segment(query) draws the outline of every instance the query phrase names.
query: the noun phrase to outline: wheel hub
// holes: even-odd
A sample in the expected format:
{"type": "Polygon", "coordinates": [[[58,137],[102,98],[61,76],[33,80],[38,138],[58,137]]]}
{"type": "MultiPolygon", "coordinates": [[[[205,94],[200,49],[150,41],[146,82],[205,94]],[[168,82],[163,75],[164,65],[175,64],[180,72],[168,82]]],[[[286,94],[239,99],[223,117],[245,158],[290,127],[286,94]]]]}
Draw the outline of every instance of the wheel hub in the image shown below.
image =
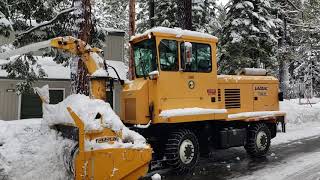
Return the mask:
{"type": "Polygon", "coordinates": [[[179,155],[181,160],[184,164],[188,164],[193,160],[194,156],[194,146],[192,142],[188,139],[185,140],[181,143],[179,151],[179,155]]]}
{"type": "Polygon", "coordinates": [[[257,136],[256,143],[259,150],[265,150],[267,147],[267,134],[265,132],[261,131],[257,134],[257,136]]]}

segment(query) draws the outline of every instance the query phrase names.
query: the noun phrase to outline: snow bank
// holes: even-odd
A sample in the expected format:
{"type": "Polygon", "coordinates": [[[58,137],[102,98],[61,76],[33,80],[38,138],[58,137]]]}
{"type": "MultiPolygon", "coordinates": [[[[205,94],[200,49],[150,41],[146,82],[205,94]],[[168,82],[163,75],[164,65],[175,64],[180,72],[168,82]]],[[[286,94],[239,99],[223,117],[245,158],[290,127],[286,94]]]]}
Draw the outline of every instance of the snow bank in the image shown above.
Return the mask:
{"type": "Polygon", "coordinates": [[[209,109],[194,107],[196,108],[189,108],[175,109],[165,110],[161,111],[160,115],[158,116],[166,118],[177,116],[184,116],[193,115],[210,114],[220,114],[225,113],[228,111],[225,109],[209,109]]]}
{"type": "MultiPolygon", "coordinates": [[[[319,104],[320,99],[311,99],[311,102],[317,104],[312,104],[312,106],[309,104],[299,105],[299,99],[292,99],[290,100],[285,100],[282,102],[280,102],[280,110],[286,112],[287,130],[286,133],[277,133],[277,137],[272,140],[272,145],[282,144],[283,143],[287,143],[301,139],[308,138],[313,136],[320,135],[320,102],[319,104]]],[[[307,102],[304,98],[301,102],[307,102]]]]}
{"type": "Polygon", "coordinates": [[[315,103],[315,102],[319,102],[315,104],[309,104],[299,105],[299,100],[297,99],[294,99],[290,100],[285,100],[282,102],[280,102],[280,110],[285,112],[287,113],[286,118],[287,122],[290,124],[302,124],[308,122],[319,122],[320,120],[320,102],[319,104],[320,99],[315,99],[311,100],[315,103]]]}
{"type": "Polygon", "coordinates": [[[49,129],[48,126],[43,125],[41,119],[27,119],[29,120],[6,121],[0,121],[0,141],[2,145],[0,148],[0,179],[26,180],[33,179],[50,179],[54,180],[59,179],[69,179],[66,172],[62,155],[66,148],[70,147],[75,143],[70,140],[64,139],[58,135],[56,131],[49,129]]]}

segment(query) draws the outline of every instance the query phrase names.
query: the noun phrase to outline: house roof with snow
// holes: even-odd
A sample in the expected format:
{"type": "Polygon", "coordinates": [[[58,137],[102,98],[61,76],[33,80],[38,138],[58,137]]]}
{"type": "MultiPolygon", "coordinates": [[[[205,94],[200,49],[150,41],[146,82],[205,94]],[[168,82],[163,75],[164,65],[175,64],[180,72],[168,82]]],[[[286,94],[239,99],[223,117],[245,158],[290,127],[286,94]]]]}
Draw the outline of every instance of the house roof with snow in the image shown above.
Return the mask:
{"type": "MultiPolygon", "coordinates": [[[[70,78],[71,71],[69,66],[65,66],[62,64],[58,64],[54,61],[52,57],[34,56],[37,61],[37,62],[41,67],[43,69],[47,76],[46,76],[41,79],[56,80],[69,80],[70,78]]],[[[122,62],[120,61],[106,60],[106,63],[116,69],[119,75],[122,80],[126,80],[127,78],[127,73],[128,69],[126,65],[122,62]]],[[[5,69],[2,68],[3,66],[13,59],[12,57],[10,60],[1,60],[0,58],[0,78],[7,78],[8,74],[5,69]]],[[[118,78],[116,74],[112,68],[109,68],[108,71],[110,76],[114,78],[118,78]]],[[[38,67],[34,66],[33,68],[36,72],[38,71],[38,67]]]]}

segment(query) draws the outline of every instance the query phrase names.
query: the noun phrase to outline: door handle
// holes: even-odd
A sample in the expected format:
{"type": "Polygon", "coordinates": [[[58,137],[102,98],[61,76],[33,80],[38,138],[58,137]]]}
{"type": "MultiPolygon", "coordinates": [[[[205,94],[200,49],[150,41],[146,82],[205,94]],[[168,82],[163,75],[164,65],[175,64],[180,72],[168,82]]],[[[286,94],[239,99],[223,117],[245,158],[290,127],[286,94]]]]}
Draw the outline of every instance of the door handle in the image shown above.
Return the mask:
{"type": "Polygon", "coordinates": [[[254,100],[258,100],[258,97],[254,97],[254,100]]]}

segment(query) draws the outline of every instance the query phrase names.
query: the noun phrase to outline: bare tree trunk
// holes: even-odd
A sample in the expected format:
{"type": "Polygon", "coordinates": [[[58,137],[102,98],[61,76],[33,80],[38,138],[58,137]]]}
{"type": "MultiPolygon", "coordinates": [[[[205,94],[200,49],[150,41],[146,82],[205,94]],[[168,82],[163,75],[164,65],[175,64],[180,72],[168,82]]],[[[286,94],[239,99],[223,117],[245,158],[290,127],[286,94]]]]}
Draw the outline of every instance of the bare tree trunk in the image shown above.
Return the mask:
{"type": "Polygon", "coordinates": [[[192,30],[192,0],[179,0],[178,2],[177,0],[178,9],[177,18],[181,20],[178,23],[180,28],[185,29],[192,30]]]}
{"type": "Polygon", "coordinates": [[[175,18],[179,19],[178,21],[178,25],[179,27],[184,29],[185,27],[185,5],[184,0],[178,0],[177,3],[178,8],[177,13],[177,17],[175,18]]]}
{"type": "MultiPolygon", "coordinates": [[[[135,7],[136,1],[134,0],[130,0],[129,5],[129,37],[133,36],[135,33],[135,7]]],[[[131,46],[130,47],[129,65],[129,78],[131,81],[134,77],[134,63],[133,50],[131,46]]]]}
{"type": "Polygon", "coordinates": [[[184,12],[185,14],[184,19],[185,23],[184,21],[184,27],[183,27],[184,29],[193,30],[192,25],[192,0],[184,0],[184,12]]]}
{"type": "MultiPolygon", "coordinates": [[[[80,31],[79,38],[80,39],[90,44],[92,39],[91,38],[91,34],[93,27],[92,21],[91,18],[91,4],[90,0],[82,0],[83,16],[84,19],[82,23],[81,22],[81,27],[80,31]]],[[[83,61],[79,61],[78,66],[78,78],[77,93],[86,94],[84,95],[89,95],[89,82],[88,71],[85,66],[83,61]]]]}
{"type": "MultiPolygon", "coordinates": [[[[76,17],[77,19],[82,18],[83,20],[80,24],[80,30],[76,36],[80,39],[90,44],[92,39],[91,38],[91,33],[93,29],[93,26],[91,18],[91,4],[90,0],[74,0],[81,4],[81,13],[80,17],[76,17]]],[[[82,60],[78,60],[77,69],[76,75],[72,75],[72,81],[76,81],[71,83],[73,87],[71,88],[73,92],[72,93],[82,94],[87,95],[89,95],[89,82],[88,71],[85,66],[82,60]]]]}
{"type": "MultiPolygon", "coordinates": [[[[284,98],[288,98],[287,89],[288,89],[287,85],[289,80],[288,77],[289,72],[288,71],[288,66],[286,58],[286,51],[288,50],[282,50],[282,52],[278,57],[279,61],[280,59],[279,68],[279,75],[280,91],[283,92],[284,98]]],[[[284,17],[282,17],[284,24],[283,33],[279,43],[279,49],[285,48],[284,45],[285,47],[287,32],[287,25],[285,15],[281,15],[284,17]]]]}
{"type": "Polygon", "coordinates": [[[154,27],[155,25],[154,17],[155,13],[154,10],[155,4],[154,0],[149,0],[149,14],[150,28],[154,27]]]}

